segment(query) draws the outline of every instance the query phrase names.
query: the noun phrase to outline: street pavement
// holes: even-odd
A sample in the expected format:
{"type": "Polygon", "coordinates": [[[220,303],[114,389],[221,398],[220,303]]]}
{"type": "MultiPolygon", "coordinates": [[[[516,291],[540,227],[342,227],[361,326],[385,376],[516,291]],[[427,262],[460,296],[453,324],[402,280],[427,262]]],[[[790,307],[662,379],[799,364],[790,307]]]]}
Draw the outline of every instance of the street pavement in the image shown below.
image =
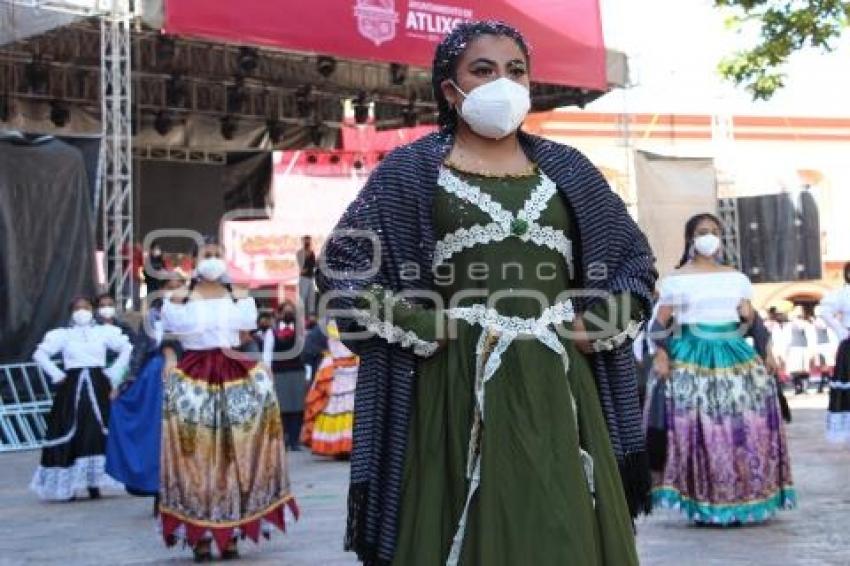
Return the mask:
{"type": "MultiPolygon", "coordinates": [[[[673,512],[659,512],[638,521],[638,543],[642,564],[654,566],[850,565],[850,446],[830,446],[822,439],[826,396],[811,394],[791,399],[795,419],[788,429],[792,454],[792,464],[800,500],[799,509],[781,514],[767,524],[729,529],[694,527],[673,512]]],[[[163,546],[151,515],[151,500],[114,492],[97,501],[86,500],[70,503],[41,503],[26,488],[39,457],[36,452],[0,454],[0,565],[35,564],[90,565],[101,564],[191,564],[191,551],[178,547],[169,549],[163,546]]],[[[241,563],[295,566],[355,566],[354,556],[342,551],[348,464],[315,457],[306,452],[289,453],[290,472],[302,514],[301,521],[289,521],[286,535],[276,534],[259,545],[248,542],[240,545],[241,563]]]]}

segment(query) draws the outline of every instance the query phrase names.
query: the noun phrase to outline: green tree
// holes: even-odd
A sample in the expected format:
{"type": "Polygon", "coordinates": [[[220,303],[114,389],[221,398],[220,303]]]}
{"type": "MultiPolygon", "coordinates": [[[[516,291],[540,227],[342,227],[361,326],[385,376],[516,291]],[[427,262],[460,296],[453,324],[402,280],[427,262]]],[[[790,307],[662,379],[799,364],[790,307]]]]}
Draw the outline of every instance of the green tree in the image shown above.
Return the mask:
{"type": "Polygon", "coordinates": [[[738,27],[756,24],[760,28],[759,41],[754,47],[737,52],[721,61],[719,68],[721,75],[748,90],[755,99],[767,100],[779,89],[784,86],[786,77],[783,68],[793,53],[805,47],[812,47],[826,52],[832,50],[836,41],[850,23],[850,2],[834,0],[714,0],[715,6],[729,10],[731,14],[730,23],[738,27]]]}

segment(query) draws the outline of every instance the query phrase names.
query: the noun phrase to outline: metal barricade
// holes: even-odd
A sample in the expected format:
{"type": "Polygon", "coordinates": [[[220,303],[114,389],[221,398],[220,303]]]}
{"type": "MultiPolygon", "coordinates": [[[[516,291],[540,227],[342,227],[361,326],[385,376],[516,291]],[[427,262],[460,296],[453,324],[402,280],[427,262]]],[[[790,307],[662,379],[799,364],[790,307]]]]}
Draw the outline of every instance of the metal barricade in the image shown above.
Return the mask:
{"type": "Polygon", "coordinates": [[[52,394],[46,377],[40,368],[34,363],[22,363],[16,364],[0,365],[0,453],[14,451],[40,448],[46,433],[46,415],[51,410],[52,394]]]}

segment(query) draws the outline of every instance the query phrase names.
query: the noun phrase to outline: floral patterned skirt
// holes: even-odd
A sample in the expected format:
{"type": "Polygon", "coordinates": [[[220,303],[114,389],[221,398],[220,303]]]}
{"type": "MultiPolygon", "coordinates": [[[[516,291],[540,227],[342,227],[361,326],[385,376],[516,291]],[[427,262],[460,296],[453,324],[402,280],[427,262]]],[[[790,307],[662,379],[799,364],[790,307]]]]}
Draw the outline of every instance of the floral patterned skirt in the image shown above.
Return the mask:
{"type": "Polygon", "coordinates": [[[283,431],[272,379],[260,365],[231,357],[220,350],[189,351],[166,381],[164,393],[161,472],[161,511],[162,531],[166,544],[172,545],[182,538],[192,546],[202,539],[214,539],[223,550],[234,537],[248,537],[255,541],[274,527],[284,530],[284,507],[288,506],[297,518],[298,509],[291,493],[283,446],[283,431]]]}
{"type": "MultiPolygon", "coordinates": [[[[664,471],[655,478],[653,501],[656,506],[680,509],[688,518],[702,523],[725,524],[764,521],[779,509],[794,507],[796,500],[791,474],[788,448],[774,380],[766,371],[753,348],[737,333],[737,324],[705,325],[685,326],[681,335],[670,342],[671,372],[666,394],[667,457],[664,471]]],[[[649,388],[655,387],[655,378],[650,378],[649,388]]]]}

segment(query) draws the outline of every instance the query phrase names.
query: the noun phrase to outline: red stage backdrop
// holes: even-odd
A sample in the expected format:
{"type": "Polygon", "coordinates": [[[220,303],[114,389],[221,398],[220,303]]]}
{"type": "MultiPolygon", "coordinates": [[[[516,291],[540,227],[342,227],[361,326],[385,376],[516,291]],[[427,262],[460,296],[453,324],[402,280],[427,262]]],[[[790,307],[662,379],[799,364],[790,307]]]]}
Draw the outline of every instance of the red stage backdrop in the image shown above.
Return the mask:
{"type": "Polygon", "coordinates": [[[494,19],[505,21],[521,30],[531,44],[533,60],[532,73],[535,81],[599,90],[606,90],[605,55],[598,0],[441,0],[431,1],[409,0],[168,0],[166,4],[166,33],[224,40],[240,44],[253,44],[360,59],[402,63],[430,68],[435,44],[460,21],[494,19]]]}

